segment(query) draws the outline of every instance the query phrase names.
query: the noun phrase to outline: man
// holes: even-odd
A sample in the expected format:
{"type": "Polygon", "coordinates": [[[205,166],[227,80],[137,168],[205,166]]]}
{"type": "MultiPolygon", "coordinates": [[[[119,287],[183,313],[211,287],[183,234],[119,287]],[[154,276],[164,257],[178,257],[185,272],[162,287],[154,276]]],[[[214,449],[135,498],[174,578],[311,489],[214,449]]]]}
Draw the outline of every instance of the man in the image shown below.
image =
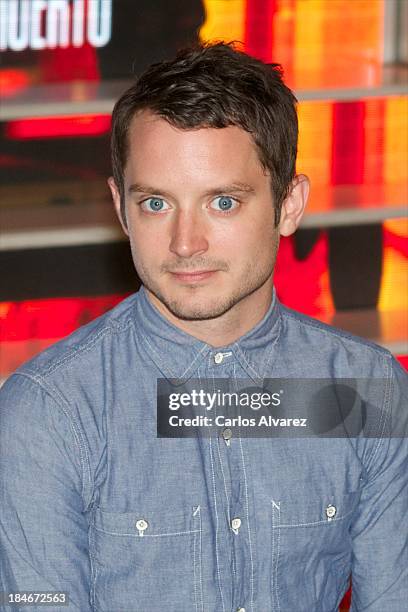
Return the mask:
{"type": "Polygon", "coordinates": [[[142,289],[107,314],[58,343],[21,368],[3,385],[1,415],[1,590],[67,593],[69,610],[112,612],[202,611],[327,612],[336,610],[353,574],[353,610],[403,612],[407,599],[407,445],[403,437],[391,437],[396,421],[406,427],[407,379],[388,351],[282,307],[273,291],[273,272],[280,235],[288,236],[297,229],[309,194],[307,177],[295,174],[297,127],[294,96],[282,81],[278,67],[265,65],[222,43],[181,52],[176,59],[152,66],[122,97],[114,108],[112,130],[113,176],[109,181],[118,217],[129,240],[142,289]],[[229,427],[192,437],[157,437],[157,385],[164,381],[246,380],[357,379],[371,380],[374,408],[367,412],[371,435],[344,437],[283,436],[248,438],[229,427]]]}

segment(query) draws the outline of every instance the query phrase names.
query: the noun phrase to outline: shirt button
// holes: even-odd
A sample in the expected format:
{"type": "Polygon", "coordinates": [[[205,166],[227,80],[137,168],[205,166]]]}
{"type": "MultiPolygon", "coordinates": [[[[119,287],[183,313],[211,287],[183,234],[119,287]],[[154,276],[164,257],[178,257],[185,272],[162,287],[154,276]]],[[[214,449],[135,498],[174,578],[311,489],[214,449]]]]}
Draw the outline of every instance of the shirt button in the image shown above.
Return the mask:
{"type": "Polygon", "coordinates": [[[329,520],[333,519],[335,517],[336,513],[337,512],[336,507],[331,504],[327,506],[326,511],[326,515],[329,520]]]}
{"type": "Polygon", "coordinates": [[[222,353],[216,353],[214,356],[214,362],[217,364],[221,364],[223,360],[224,357],[222,353]]]}
{"type": "Polygon", "coordinates": [[[246,612],[245,608],[241,607],[237,609],[237,612],[246,612]]]}
{"type": "Polygon", "coordinates": [[[233,518],[231,522],[231,528],[236,531],[240,528],[241,524],[242,523],[240,518],[233,518]]]}
{"type": "Polygon", "coordinates": [[[142,519],[141,519],[136,522],[136,527],[138,530],[143,532],[143,531],[147,529],[148,525],[148,523],[146,520],[142,519]]]}
{"type": "Polygon", "coordinates": [[[233,436],[232,431],[230,428],[227,428],[222,431],[222,436],[225,441],[227,441],[231,440],[233,436]]]}

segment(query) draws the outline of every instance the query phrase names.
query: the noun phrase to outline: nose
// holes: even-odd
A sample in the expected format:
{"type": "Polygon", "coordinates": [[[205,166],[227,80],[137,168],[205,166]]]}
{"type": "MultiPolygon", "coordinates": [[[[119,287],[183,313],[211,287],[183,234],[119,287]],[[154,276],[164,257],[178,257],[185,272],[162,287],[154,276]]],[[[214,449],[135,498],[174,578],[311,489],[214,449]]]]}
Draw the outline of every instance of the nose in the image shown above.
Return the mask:
{"type": "Polygon", "coordinates": [[[199,215],[191,211],[179,211],[175,217],[171,235],[170,247],[170,251],[174,254],[180,257],[187,258],[205,253],[208,249],[209,244],[206,235],[205,225],[199,215]]]}

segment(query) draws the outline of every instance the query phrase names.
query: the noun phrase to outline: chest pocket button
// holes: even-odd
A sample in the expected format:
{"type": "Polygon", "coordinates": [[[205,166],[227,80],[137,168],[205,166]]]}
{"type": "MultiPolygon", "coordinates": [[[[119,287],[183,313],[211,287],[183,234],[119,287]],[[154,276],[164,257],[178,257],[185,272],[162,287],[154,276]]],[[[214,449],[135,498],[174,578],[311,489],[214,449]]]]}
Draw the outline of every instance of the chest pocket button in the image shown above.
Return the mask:
{"type": "Polygon", "coordinates": [[[336,507],[331,504],[329,504],[326,509],[326,514],[328,521],[330,521],[335,517],[336,513],[337,512],[336,507]]]}

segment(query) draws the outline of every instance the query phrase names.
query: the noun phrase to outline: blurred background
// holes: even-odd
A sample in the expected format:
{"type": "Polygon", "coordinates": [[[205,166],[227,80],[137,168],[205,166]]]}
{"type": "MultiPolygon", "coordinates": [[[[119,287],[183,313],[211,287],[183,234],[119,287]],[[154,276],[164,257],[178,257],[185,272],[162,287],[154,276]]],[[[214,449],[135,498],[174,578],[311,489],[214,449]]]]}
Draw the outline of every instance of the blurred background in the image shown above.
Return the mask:
{"type": "MultiPolygon", "coordinates": [[[[298,170],[311,176],[312,198],[301,228],[294,237],[282,240],[276,274],[276,287],[283,304],[377,342],[391,350],[408,368],[408,101],[408,0],[155,0],[0,0],[0,168],[1,272],[0,295],[0,380],[4,380],[23,361],[107,310],[139,287],[126,241],[115,218],[106,183],[110,170],[109,140],[110,114],[115,100],[146,66],[174,54],[178,48],[197,40],[238,40],[245,51],[267,62],[281,62],[287,82],[299,99],[300,136],[298,170]]],[[[349,593],[340,608],[348,609],[349,593]]]]}
{"type": "Polygon", "coordinates": [[[275,282],[280,299],[288,306],[370,339],[390,349],[406,366],[408,362],[408,122],[408,30],[408,0],[145,0],[0,0],[0,172],[1,268],[0,299],[0,379],[4,380],[24,360],[107,310],[139,287],[127,244],[114,214],[105,179],[110,175],[109,137],[110,115],[115,100],[148,64],[173,55],[178,48],[196,40],[237,40],[247,52],[263,60],[282,63],[287,83],[294,89],[299,100],[300,137],[298,171],[311,176],[312,196],[301,230],[281,244],[275,282]]]}

